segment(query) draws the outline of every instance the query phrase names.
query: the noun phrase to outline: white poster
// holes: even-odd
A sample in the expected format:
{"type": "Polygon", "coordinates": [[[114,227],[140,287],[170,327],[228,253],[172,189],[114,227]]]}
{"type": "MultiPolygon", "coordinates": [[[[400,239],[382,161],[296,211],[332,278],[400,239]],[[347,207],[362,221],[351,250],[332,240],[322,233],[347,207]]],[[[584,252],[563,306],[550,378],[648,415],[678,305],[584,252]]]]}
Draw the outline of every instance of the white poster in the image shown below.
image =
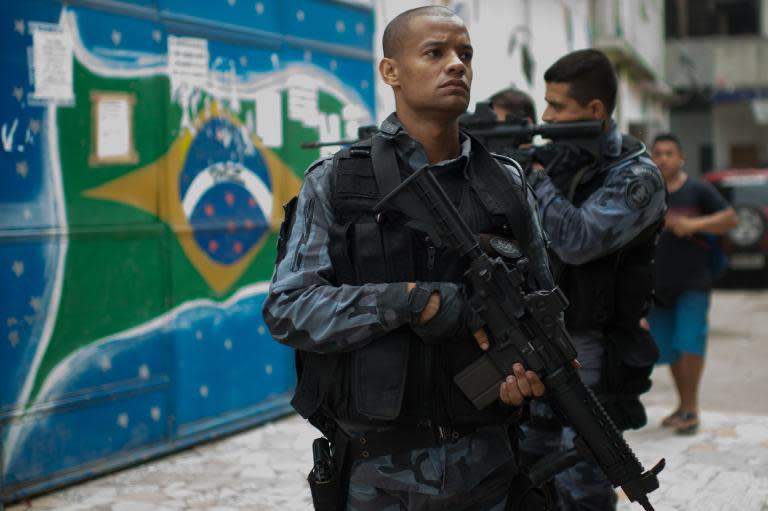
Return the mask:
{"type": "Polygon", "coordinates": [[[168,36],[168,68],[171,79],[172,92],[185,87],[190,89],[203,87],[207,80],[209,63],[208,40],[199,38],[168,36]]]}
{"type": "Polygon", "coordinates": [[[66,32],[42,30],[38,29],[32,32],[33,44],[34,74],[35,87],[34,98],[44,100],[52,100],[60,102],[70,102],[74,100],[73,87],[73,49],[70,35],[66,32]]]}
{"type": "Polygon", "coordinates": [[[129,158],[132,152],[131,141],[131,103],[129,97],[103,97],[98,100],[96,110],[97,124],[96,143],[97,147],[96,152],[97,158],[101,160],[129,158]]]}

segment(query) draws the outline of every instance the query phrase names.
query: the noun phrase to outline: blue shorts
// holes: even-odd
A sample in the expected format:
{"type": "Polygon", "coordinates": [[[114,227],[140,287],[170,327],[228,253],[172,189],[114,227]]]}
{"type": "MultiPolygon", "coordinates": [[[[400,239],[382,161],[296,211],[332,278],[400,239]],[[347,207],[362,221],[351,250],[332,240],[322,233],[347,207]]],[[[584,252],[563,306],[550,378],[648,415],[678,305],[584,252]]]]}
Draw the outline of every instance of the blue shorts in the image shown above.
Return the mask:
{"type": "Polygon", "coordinates": [[[668,307],[658,305],[653,308],[648,318],[653,336],[660,350],[660,358],[658,364],[675,363],[683,353],[704,356],[705,352],[708,330],[708,313],[710,301],[710,292],[688,291],[680,295],[674,304],[668,307]]]}

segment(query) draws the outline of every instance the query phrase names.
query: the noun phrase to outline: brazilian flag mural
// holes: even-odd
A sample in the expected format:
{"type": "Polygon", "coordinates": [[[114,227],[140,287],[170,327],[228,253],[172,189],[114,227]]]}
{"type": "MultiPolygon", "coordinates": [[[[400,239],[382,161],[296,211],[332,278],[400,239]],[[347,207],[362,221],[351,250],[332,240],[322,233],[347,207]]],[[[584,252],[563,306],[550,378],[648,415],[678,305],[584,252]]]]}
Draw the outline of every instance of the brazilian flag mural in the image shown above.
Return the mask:
{"type": "Polygon", "coordinates": [[[247,0],[120,0],[59,3],[47,0],[1,3],[0,98],[0,437],[1,501],[12,500],[286,413],[295,378],[292,352],[271,340],[260,311],[274,265],[276,234],[282,219],[282,204],[298,191],[305,168],[323,153],[299,148],[301,143],[355,138],[358,126],[371,123],[374,106],[372,51],[373,17],[369,8],[322,0],[247,0]]]}

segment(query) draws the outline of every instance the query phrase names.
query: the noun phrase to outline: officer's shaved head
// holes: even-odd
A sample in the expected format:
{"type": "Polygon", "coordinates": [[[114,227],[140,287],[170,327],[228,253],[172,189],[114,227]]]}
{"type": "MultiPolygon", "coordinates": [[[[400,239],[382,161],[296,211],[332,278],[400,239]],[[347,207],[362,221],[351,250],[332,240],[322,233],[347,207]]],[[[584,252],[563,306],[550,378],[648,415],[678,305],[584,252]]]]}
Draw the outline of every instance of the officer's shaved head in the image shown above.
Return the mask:
{"type": "Polygon", "coordinates": [[[460,20],[454,11],[442,6],[425,6],[404,11],[389,22],[384,31],[382,40],[383,46],[383,54],[385,58],[397,58],[408,35],[410,22],[417,17],[427,16],[441,18],[456,18],[460,20]]]}

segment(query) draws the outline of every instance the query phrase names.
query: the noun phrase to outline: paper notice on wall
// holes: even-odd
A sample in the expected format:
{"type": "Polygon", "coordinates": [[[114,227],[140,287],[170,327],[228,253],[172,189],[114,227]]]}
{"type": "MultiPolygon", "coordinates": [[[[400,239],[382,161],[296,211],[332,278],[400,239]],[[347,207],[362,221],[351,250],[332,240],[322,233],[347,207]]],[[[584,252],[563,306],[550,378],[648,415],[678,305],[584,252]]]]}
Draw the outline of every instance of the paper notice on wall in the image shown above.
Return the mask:
{"type": "Polygon", "coordinates": [[[68,32],[41,30],[34,30],[32,34],[33,44],[34,78],[35,85],[34,98],[42,100],[51,100],[59,102],[70,102],[74,101],[73,84],[73,49],[71,37],[68,32]]]}
{"type": "Polygon", "coordinates": [[[203,87],[207,80],[209,63],[208,40],[199,38],[168,36],[168,70],[171,80],[171,87],[173,92],[179,89],[186,88],[190,90],[203,87]]]}
{"type": "Polygon", "coordinates": [[[96,157],[101,160],[129,158],[132,152],[131,141],[131,98],[127,97],[104,97],[99,99],[96,108],[97,129],[96,138],[96,157]]]}

